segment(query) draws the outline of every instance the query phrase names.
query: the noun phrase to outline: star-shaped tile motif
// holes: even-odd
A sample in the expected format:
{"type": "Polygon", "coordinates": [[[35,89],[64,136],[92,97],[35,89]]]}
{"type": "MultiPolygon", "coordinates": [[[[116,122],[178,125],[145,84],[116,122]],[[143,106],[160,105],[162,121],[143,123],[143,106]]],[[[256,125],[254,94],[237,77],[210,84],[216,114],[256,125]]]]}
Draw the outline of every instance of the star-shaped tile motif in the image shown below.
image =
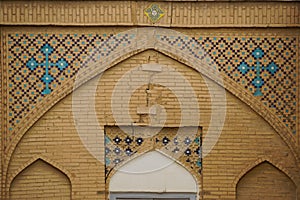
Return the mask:
{"type": "Polygon", "coordinates": [[[153,22],[151,23],[156,23],[158,21],[164,16],[164,12],[159,6],[155,4],[152,4],[144,10],[145,15],[153,22]]]}

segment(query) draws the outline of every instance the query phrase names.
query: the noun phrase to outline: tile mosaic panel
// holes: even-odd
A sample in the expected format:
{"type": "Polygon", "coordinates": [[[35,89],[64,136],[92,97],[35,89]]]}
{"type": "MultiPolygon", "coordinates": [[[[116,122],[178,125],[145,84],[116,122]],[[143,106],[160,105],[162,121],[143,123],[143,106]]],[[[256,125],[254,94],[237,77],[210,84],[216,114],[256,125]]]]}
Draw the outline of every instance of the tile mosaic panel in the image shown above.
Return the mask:
{"type": "Polygon", "coordinates": [[[196,173],[200,176],[202,167],[201,149],[202,143],[202,131],[200,127],[181,127],[179,132],[179,128],[169,127],[160,128],[156,127],[145,127],[129,126],[125,127],[111,126],[105,126],[105,154],[106,176],[107,178],[113,169],[116,169],[123,164],[144,153],[153,150],[158,150],[178,161],[192,171],[196,173]]]}
{"type": "Polygon", "coordinates": [[[154,23],[158,21],[163,17],[165,12],[157,5],[156,4],[152,4],[150,5],[144,10],[144,14],[154,23]]]}
{"type": "MultiPolygon", "coordinates": [[[[26,33],[20,34],[16,33],[7,35],[8,90],[8,129],[12,132],[14,128],[30,110],[34,109],[36,103],[42,101],[45,96],[59,87],[68,79],[73,78],[80,67],[86,67],[89,63],[97,61],[100,57],[111,55],[118,46],[124,46],[128,45],[135,39],[135,35],[130,35],[121,33],[113,35],[111,34],[82,34],[26,33]],[[44,51],[48,48],[49,52],[44,51]]],[[[296,84],[297,76],[296,72],[297,64],[297,41],[296,37],[263,36],[259,37],[234,36],[234,37],[213,36],[192,38],[188,37],[158,36],[158,40],[179,49],[188,49],[197,59],[202,59],[207,55],[211,56],[211,61],[219,70],[225,79],[231,79],[238,83],[260,100],[286,124],[295,135],[296,132],[296,84]],[[202,48],[204,51],[196,52],[194,47],[202,48]]]]}
{"type": "Polygon", "coordinates": [[[9,112],[8,116],[9,124],[9,131],[13,131],[13,127],[15,127],[29,111],[33,109],[36,103],[40,102],[43,98],[61,85],[68,79],[73,78],[80,67],[84,67],[89,60],[85,58],[97,47],[102,49],[99,55],[104,56],[108,55],[120,45],[130,44],[129,35],[107,35],[89,34],[85,35],[81,34],[8,34],[8,49],[9,53],[8,58],[8,70],[9,82],[8,86],[9,100],[9,112]]]}
{"type": "Polygon", "coordinates": [[[196,58],[203,59],[208,55],[211,59],[212,65],[216,66],[225,78],[229,78],[240,84],[246,89],[253,93],[254,96],[259,99],[283,121],[293,134],[296,134],[296,120],[297,76],[297,41],[296,37],[219,37],[202,37],[194,38],[195,41],[188,40],[185,38],[171,38],[163,35],[160,39],[167,42],[172,45],[183,49],[187,49],[192,52],[196,58]],[[204,49],[203,54],[197,54],[192,50],[196,43],[204,49]]]}

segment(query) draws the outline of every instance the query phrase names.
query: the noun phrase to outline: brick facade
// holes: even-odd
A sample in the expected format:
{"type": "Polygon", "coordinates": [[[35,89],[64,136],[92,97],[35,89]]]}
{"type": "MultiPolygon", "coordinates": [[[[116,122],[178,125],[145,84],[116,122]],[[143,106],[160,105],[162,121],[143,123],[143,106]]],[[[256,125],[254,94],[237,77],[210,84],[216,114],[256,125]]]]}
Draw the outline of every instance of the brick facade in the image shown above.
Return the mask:
{"type": "Polygon", "coordinates": [[[109,195],[109,180],[122,163],[108,154],[127,153],[126,161],[153,149],[173,151],[178,150],[179,156],[174,153],[170,155],[194,176],[199,186],[198,199],[249,199],[250,194],[259,193],[255,199],[295,199],[300,188],[299,140],[299,52],[300,48],[299,21],[300,3],[282,1],[264,2],[205,2],[185,1],[137,2],[129,1],[61,2],[57,3],[44,1],[26,2],[3,1],[0,5],[1,41],[1,88],[1,199],[107,199],[109,195]],[[168,131],[148,136],[141,134],[131,138],[128,130],[107,132],[104,127],[140,127],[140,133],[150,125],[153,129],[160,127],[173,127],[168,131]],[[186,126],[200,126],[203,139],[196,135],[174,136],[172,130],[186,126]],[[146,9],[156,9],[161,16],[157,19],[145,14],[146,9]],[[198,154],[204,155],[202,160],[193,159],[198,154]],[[113,170],[109,176],[106,170],[113,170]]]}

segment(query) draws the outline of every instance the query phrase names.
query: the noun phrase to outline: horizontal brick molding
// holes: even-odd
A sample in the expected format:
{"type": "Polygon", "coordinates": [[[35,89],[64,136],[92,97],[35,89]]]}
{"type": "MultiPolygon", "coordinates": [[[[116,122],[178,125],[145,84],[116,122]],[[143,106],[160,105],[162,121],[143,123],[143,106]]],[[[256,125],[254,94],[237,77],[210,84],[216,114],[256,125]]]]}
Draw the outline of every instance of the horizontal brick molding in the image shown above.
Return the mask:
{"type": "Polygon", "coordinates": [[[80,1],[62,1],[58,2],[48,1],[2,1],[0,5],[0,25],[52,25],[85,26],[130,26],[134,25],[147,26],[151,26],[155,23],[155,26],[172,27],[300,27],[300,19],[299,15],[300,3],[292,2],[232,2],[204,2],[188,1],[190,2],[180,1],[175,2],[165,1],[155,2],[155,5],[159,6],[163,15],[158,21],[152,21],[146,15],[144,11],[151,3],[147,1],[90,1],[86,2],[80,1]]]}

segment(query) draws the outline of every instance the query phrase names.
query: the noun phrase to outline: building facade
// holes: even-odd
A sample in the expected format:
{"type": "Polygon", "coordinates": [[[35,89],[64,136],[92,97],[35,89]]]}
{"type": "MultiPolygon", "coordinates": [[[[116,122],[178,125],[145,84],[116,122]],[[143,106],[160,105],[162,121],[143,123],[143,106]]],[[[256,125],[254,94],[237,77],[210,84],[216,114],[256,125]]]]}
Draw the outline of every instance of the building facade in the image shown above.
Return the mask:
{"type": "Polygon", "coordinates": [[[1,199],[148,199],[210,200],[219,199],[276,199],[293,200],[299,198],[300,190],[299,80],[300,52],[300,3],[296,1],[177,1],[0,1],[1,43],[1,83],[0,87],[1,103],[1,199]]]}

